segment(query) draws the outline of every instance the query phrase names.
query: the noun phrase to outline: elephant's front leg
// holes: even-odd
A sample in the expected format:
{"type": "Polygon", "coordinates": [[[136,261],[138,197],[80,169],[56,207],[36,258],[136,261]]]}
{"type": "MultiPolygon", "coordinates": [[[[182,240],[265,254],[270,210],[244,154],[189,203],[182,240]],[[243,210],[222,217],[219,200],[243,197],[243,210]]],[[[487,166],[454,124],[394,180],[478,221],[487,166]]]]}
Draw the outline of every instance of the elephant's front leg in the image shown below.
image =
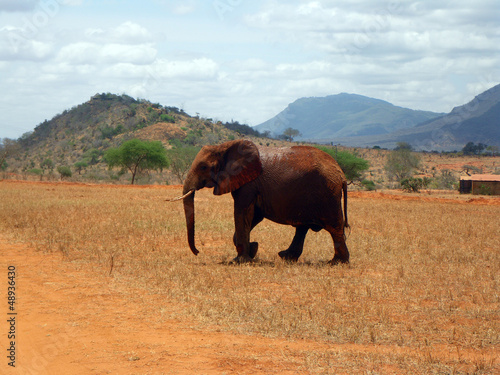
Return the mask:
{"type": "Polygon", "coordinates": [[[304,241],[309,228],[305,226],[296,226],[296,232],[292,242],[288,249],[284,251],[279,252],[278,254],[282,259],[292,261],[297,261],[302,253],[304,244],[304,241]]]}
{"type": "Polygon", "coordinates": [[[235,233],[233,239],[238,255],[233,261],[239,263],[249,262],[255,257],[258,247],[257,243],[250,243],[250,232],[252,228],[252,224],[254,217],[254,212],[255,208],[253,203],[247,207],[242,208],[235,204],[234,216],[235,224],[235,233]]]}

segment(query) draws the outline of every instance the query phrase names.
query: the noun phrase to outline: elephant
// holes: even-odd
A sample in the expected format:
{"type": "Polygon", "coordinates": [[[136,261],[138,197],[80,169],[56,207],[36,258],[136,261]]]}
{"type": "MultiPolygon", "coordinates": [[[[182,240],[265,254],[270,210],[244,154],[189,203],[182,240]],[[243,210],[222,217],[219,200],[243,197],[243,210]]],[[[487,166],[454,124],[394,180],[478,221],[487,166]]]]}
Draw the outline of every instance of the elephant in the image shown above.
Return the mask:
{"type": "Polygon", "coordinates": [[[234,201],[234,213],[235,231],[233,240],[237,253],[234,263],[250,262],[256,255],[258,248],[258,242],[250,242],[250,231],[265,218],[274,222],[295,227],[295,234],[289,248],[277,254],[284,260],[297,261],[302,253],[306,235],[310,228],[316,232],[324,229],[331,234],[334,245],[334,258],[327,263],[333,264],[349,262],[349,252],[345,242],[345,228],[349,227],[347,216],[347,183],[344,173],[334,158],[323,151],[311,146],[271,147],[259,147],[249,140],[241,139],[216,145],[204,146],[194,159],[183,186],[183,196],[178,198],[183,200],[189,248],[196,256],[199,252],[195,245],[195,226],[194,203],[195,191],[204,188],[213,188],[213,195],[231,193],[234,201]],[[344,212],[342,208],[342,193],[344,198],[344,212]]]}

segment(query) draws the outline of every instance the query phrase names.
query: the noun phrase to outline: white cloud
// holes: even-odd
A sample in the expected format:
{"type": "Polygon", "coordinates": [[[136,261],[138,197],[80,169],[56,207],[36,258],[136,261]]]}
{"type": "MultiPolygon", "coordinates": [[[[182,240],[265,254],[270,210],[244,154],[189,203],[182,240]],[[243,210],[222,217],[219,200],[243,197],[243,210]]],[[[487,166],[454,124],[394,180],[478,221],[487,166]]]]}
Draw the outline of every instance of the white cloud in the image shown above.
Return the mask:
{"type": "Polygon", "coordinates": [[[174,5],[172,9],[174,14],[181,15],[187,15],[195,11],[196,7],[193,1],[183,1],[182,3],[174,5]]]}
{"type": "Polygon", "coordinates": [[[157,52],[155,48],[149,45],[104,44],[103,45],[85,42],[80,42],[65,46],[60,50],[56,60],[60,62],[64,62],[76,65],[90,64],[95,65],[107,63],[128,63],[140,65],[149,64],[153,62],[156,56],[157,52]]]}
{"type": "Polygon", "coordinates": [[[129,63],[139,65],[143,65],[150,64],[154,61],[158,51],[150,45],[144,44],[140,45],[110,44],[108,45],[104,45],[100,51],[100,55],[104,62],[112,62],[129,63]]]}
{"type": "Polygon", "coordinates": [[[154,41],[154,36],[144,27],[134,22],[127,21],[114,28],[109,28],[105,29],[101,28],[89,28],[84,31],[84,34],[87,39],[92,42],[107,43],[134,44],[139,44],[150,43],[154,41]]]}
{"type": "Polygon", "coordinates": [[[50,56],[53,51],[53,44],[46,42],[37,40],[33,38],[25,38],[25,30],[10,26],[6,26],[0,29],[0,60],[9,61],[21,60],[34,61],[39,61],[44,60],[50,56]]]}
{"type": "Polygon", "coordinates": [[[109,39],[118,42],[122,42],[130,44],[140,44],[144,43],[151,42],[153,38],[150,32],[145,28],[133,22],[128,21],[113,29],[109,32],[109,39]]]}
{"type": "Polygon", "coordinates": [[[156,79],[175,79],[198,80],[211,80],[217,78],[218,64],[210,58],[197,58],[192,60],[179,60],[175,61],[164,59],[157,59],[152,66],[152,70],[153,74],[156,79]]]}

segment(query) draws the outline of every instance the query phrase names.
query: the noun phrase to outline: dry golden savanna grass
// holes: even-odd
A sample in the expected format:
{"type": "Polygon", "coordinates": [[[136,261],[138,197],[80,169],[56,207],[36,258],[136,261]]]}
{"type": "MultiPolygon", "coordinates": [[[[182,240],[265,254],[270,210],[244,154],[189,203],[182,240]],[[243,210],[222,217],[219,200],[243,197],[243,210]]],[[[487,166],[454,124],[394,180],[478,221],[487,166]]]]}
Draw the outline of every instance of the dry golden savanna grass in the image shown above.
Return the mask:
{"type": "MultiPolygon", "coordinates": [[[[187,247],[182,202],[170,203],[164,201],[180,194],[180,188],[150,187],[145,188],[9,182],[0,182],[0,229],[16,240],[27,242],[41,251],[62,252],[68,261],[96,261],[102,266],[96,271],[120,278],[139,288],[165,296],[165,304],[178,306],[177,311],[190,319],[197,328],[313,341],[334,345],[354,346],[363,351],[346,351],[332,350],[301,353],[299,363],[302,370],[314,373],[326,373],[341,368],[343,373],[491,374],[500,372],[500,298],[499,293],[500,271],[500,205],[496,197],[468,203],[466,199],[405,199],[404,194],[392,199],[374,194],[353,193],[348,204],[351,229],[347,242],[351,255],[350,265],[330,267],[325,263],[334,256],[331,238],[326,232],[309,233],[301,260],[296,264],[284,264],[276,254],[288,246],[294,234],[293,228],[264,221],[252,233],[252,240],[259,242],[259,258],[255,263],[237,266],[227,264],[236,255],[232,244],[233,222],[231,195],[215,197],[209,189],[196,194],[196,240],[201,253],[195,258],[187,247]]],[[[159,305],[149,307],[165,314],[172,310],[159,305]]]]}

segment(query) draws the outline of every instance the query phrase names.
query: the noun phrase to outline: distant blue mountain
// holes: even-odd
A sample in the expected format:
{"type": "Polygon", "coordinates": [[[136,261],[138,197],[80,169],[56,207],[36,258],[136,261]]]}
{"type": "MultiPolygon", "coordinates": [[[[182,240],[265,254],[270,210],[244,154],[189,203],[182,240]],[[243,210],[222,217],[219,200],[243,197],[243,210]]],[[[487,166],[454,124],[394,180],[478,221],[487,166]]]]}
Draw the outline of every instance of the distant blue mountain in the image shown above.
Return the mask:
{"type": "Polygon", "coordinates": [[[411,128],[420,123],[434,119],[443,115],[439,113],[413,110],[392,105],[386,101],[353,94],[340,93],[342,94],[320,97],[301,98],[292,103],[284,110],[276,116],[265,122],[255,127],[260,132],[269,131],[273,136],[281,135],[286,128],[298,129],[302,135],[298,139],[321,140],[332,140],[339,138],[362,136],[370,136],[387,134],[399,130],[411,128]]]}
{"type": "Polygon", "coordinates": [[[412,145],[416,150],[437,151],[446,151],[461,150],[468,142],[481,143],[491,146],[500,147],[500,85],[497,85],[478,95],[469,103],[454,108],[450,113],[422,123],[408,129],[401,129],[388,134],[381,135],[338,138],[334,141],[341,144],[362,147],[371,147],[376,145],[386,148],[393,148],[399,142],[406,142],[412,145]]]}

